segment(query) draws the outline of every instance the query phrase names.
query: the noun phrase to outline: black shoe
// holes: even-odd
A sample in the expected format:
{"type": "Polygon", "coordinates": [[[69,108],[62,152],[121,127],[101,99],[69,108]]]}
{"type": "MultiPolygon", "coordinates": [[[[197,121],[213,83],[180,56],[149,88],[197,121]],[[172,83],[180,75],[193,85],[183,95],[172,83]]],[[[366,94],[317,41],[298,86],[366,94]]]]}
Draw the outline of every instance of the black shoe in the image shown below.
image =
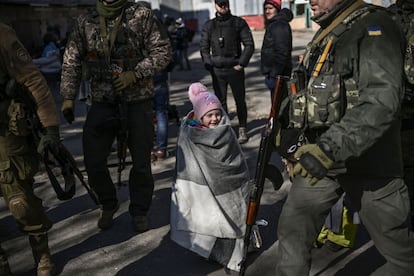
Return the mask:
{"type": "Polygon", "coordinates": [[[148,229],[149,231],[148,221],[147,217],[144,215],[139,215],[141,216],[137,216],[133,217],[133,226],[135,231],[139,233],[142,233],[147,231],[148,229]]]}
{"type": "Polygon", "coordinates": [[[101,210],[100,216],[97,224],[100,229],[105,230],[111,228],[113,223],[113,217],[116,212],[119,208],[119,204],[117,204],[114,209],[110,210],[101,210]]]}

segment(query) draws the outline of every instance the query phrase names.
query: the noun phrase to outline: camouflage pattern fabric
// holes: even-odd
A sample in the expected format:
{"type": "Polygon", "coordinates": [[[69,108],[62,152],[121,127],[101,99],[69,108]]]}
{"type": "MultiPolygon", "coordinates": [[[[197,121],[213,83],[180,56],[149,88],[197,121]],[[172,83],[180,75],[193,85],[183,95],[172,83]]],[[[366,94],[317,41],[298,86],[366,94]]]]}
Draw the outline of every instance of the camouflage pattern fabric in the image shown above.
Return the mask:
{"type": "MultiPolygon", "coordinates": [[[[152,77],[170,63],[171,55],[170,43],[166,34],[160,30],[160,26],[150,9],[134,4],[128,3],[121,20],[111,55],[112,64],[108,64],[105,59],[104,46],[101,39],[100,18],[96,11],[80,16],[74,29],[69,38],[64,55],[62,72],[61,93],[65,99],[74,99],[78,91],[82,75],[82,66],[86,74],[85,78],[90,80],[92,101],[101,102],[112,102],[115,98],[115,92],[112,87],[112,71],[134,71],[138,81],[123,91],[128,102],[138,101],[151,98],[153,94],[153,84],[152,77]]],[[[111,34],[116,22],[116,19],[106,19],[107,34],[111,34]]]]}

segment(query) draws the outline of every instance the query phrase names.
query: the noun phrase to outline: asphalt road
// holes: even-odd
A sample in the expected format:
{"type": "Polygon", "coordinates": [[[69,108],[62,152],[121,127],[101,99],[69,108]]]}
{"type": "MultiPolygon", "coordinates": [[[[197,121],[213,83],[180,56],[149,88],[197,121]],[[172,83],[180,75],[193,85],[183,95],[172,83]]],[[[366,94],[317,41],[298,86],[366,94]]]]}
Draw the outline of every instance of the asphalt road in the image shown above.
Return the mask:
{"type": "MultiPolygon", "coordinates": [[[[122,275],[157,276],[238,275],[233,272],[226,272],[220,265],[207,261],[172,242],[169,237],[169,222],[170,190],[175,163],[174,159],[177,127],[173,119],[170,123],[169,140],[169,151],[171,156],[165,160],[155,162],[152,167],[155,180],[155,190],[152,207],[149,213],[150,230],[139,235],[133,231],[128,210],[129,199],[127,187],[123,186],[118,189],[118,195],[121,206],[115,217],[115,224],[110,230],[100,231],[96,226],[99,210],[90,199],[82,186],[78,183],[75,197],[67,201],[58,201],[44,172],[36,175],[35,191],[43,200],[48,215],[55,223],[49,234],[51,252],[60,275],[122,275]]],[[[350,250],[344,249],[334,253],[325,248],[313,250],[313,262],[311,275],[368,275],[384,262],[361,227],[356,247],[350,250]]],[[[259,71],[260,51],[263,32],[254,30],[256,50],[250,64],[246,69],[246,77],[248,112],[248,133],[251,139],[242,146],[253,176],[254,172],[261,131],[270,110],[269,95],[259,71]]],[[[266,182],[258,217],[268,220],[269,225],[261,228],[263,246],[259,251],[251,254],[249,258],[249,265],[246,275],[273,275],[273,267],[275,263],[274,249],[277,244],[276,229],[284,198],[288,190],[288,183],[275,193],[270,183],[266,182]]],[[[9,262],[15,275],[36,275],[27,237],[21,234],[1,199],[0,204],[0,234],[2,245],[9,255],[9,262]]],[[[197,36],[189,49],[192,71],[172,71],[170,85],[171,94],[170,102],[176,106],[181,117],[191,109],[187,96],[187,89],[191,82],[201,81],[212,89],[210,77],[204,69],[198,51],[197,36]]],[[[76,121],[71,126],[63,123],[61,130],[64,141],[83,170],[81,141],[82,125],[85,119],[86,107],[84,103],[76,102],[76,121]]],[[[313,34],[306,31],[294,31],[294,60],[303,53],[304,47],[313,34]]],[[[237,127],[234,102],[230,93],[228,101],[232,123],[237,127]]],[[[108,162],[115,182],[117,178],[116,166],[115,151],[108,162]]],[[[127,181],[129,165],[122,174],[123,181],[127,181]]],[[[55,95],[59,106],[59,96],[55,95]]]]}

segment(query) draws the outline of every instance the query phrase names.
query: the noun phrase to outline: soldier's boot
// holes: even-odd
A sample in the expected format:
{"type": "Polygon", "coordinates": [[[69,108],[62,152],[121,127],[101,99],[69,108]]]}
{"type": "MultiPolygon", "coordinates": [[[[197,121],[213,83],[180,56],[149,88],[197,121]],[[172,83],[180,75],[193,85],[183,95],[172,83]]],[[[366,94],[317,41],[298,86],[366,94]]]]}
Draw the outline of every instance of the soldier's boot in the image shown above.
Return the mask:
{"type": "Polygon", "coordinates": [[[7,257],[5,253],[1,247],[0,245],[0,275],[3,276],[10,276],[14,275],[11,272],[10,267],[8,262],[7,257]]]}
{"type": "Polygon", "coordinates": [[[246,132],[246,128],[244,127],[240,127],[239,130],[239,135],[238,140],[239,144],[243,144],[247,142],[249,139],[246,132]]]}
{"type": "Polygon", "coordinates": [[[37,276],[49,276],[56,275],[56,269],[54,264],[51,258],[50,252],[48,244],[48,238],[47,234],[43,234],[39,235],[29,235],[29,241],[31,246],[35,264],[37,267],[37,276]]]}

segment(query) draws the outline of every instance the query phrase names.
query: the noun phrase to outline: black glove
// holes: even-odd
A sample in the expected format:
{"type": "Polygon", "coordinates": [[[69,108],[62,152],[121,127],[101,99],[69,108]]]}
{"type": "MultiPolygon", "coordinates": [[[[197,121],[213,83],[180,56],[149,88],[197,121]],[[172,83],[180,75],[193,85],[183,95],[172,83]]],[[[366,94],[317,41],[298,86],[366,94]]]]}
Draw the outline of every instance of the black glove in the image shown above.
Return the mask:
{"type": "Polygon", "coordinates": [[[51,126],[45,128],[45,133],[41,138],[39,142],[37,150],[39,154],[43,155],[46,148],[49,147],[54,148],[52,149],[57,149],[60,141],[59,128],[58,126],[51,126]]]}
{"type": "Polygon", "coordinates": [[[211,73],[212,71],[213,73],[213,66],[211,64],[205,63],[204,65],[205,69],[211,73]]]}
{"type": "Polygon", "coordinates": [[[74,120],[74,102],[73,100],[65,99],[62,104],[61,110],[66,121],[71,125],[74,120]]]}

